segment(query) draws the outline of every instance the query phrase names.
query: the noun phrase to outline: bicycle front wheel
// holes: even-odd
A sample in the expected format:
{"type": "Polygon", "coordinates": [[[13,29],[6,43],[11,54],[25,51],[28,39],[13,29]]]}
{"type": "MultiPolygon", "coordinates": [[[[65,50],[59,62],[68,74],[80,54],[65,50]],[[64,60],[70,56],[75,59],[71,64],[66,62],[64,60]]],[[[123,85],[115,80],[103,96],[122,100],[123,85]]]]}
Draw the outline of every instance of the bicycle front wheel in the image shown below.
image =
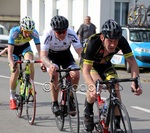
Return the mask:
{"type": "Polygon", "coordinates": [[[72,95],[71,97],[68,93],[67,98],[67,100],[68,104],[67,102],[68,108],[68,116],[69,122],[71,133],[79,133],[80,127],[79,112],[78,102],[76,94],[76,91],[70,89],[72,94],[72,95]]]}
{"type": "Polygon", "coordinates": [[[59,106],[60,110],[60,114],[59,115],[55,115],[55,119],[57,127],[60,131],[62,131],[64,127],[64,124],[65,118],[67,115],[66,111],[67,113],[67,106],[63,103],[62,94],[63,96],[63,91],[61,91],[58,96],[59,106]]]}
{"type": "Polygon", "coordinates": [[[26,96],[25,94],[26,100],[25,98],[26,106],[26,112],[29,124],[33,125],[35,119],[36,111],[36,95],[34,83],[32,79],[31,78],[29,83],[26,83],[25,88],[26,86],[26,96]]]}
{"type": "MultiPolygon", "coordinates": [[[[118,100],[116,102],[115,109],[117,107],[119,111],[120,115],[120,131],[124,133],[132,133],[132,129],[130,119],[127,111],[123,103],[118,100]]],[[[112,133],[116,133],[117,131],[116,125],[116,121],[114,113],[114,109],[111,110],[110,118],[111,132],[112,133]]]]}
{"type": "Polygon", "coordinates": [[[20,90],[21,86],[20,81],[16,88],[16,93],[15,98],[17,106],[16,110],[16,114],[20,119],[22,115],[23,105],[23,96],[22,98],[20,90]]]}

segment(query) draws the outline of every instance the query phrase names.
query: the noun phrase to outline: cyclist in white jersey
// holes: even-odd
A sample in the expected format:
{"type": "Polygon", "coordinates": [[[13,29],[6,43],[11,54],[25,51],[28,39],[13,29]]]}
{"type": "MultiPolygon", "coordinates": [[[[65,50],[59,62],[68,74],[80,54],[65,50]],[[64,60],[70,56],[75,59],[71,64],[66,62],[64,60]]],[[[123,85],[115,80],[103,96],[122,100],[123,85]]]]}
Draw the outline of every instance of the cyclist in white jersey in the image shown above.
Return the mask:
{"type": "MultiPolygon", "coordinates": [[[[69,24],[68,20],[65,17],[57,15],[52,18],[51,21],[50,26],[51,24],[51,28],[44,32],[41,45],[41,58],[43,62],[47,69],[48,74],[49,72],[50,79],[54,78],[54,81],[52,85],[51,83],[52,107],[52,111],[56,116],[59,112],[58,97],[58,92],[59,92],[57,87],[58,81],[58,75],[55,71],[59,68],[57,67],[60,66],[63,68],[74,67],[78,67],[76,63],[70,50],[71,45],[73,46],[75,50],[78,53],[79,57],[82,50],[82,46],[79,39],[78,39],[77,35],[72,29],[68,28],[69,24]]],[[[72,83],[73,84],[78,84],[79,78],[79,71],[74,71],[70,72],[72,83]]]]}

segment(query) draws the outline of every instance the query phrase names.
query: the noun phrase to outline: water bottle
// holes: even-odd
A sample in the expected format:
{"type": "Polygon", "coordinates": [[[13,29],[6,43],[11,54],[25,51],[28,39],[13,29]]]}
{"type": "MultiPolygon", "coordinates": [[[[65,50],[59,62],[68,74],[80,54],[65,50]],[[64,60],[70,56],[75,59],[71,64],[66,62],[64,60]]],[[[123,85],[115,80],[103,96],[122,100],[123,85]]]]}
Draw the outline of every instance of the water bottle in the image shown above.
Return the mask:
{"type": "Polygon", "coordinates": [[[24,98],[25,97],[24,92],[24,84],[23,82],[20,86],[20,92],[22,97],[24,98]]]}
{"type": "Polygon", "coordinates": [[[103,106],[102,115],[102,119],[104,119],[105,120],[107,116],[108,109],[109,105],[109,99],[110,98],[106,99],[104,105],[103,106]]]}

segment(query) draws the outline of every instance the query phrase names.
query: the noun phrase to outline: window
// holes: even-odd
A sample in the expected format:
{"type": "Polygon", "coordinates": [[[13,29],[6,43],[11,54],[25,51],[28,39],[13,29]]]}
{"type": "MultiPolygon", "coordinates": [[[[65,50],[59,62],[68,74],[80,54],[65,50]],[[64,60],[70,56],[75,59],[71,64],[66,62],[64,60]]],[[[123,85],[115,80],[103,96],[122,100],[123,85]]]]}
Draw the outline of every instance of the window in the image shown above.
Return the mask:
{"type": "Polygon", "coordinates": [[[126,25],[127,23],[128,9],[129,9],[128,6],[129,8],[129,3],[125,2],[115,2],[115,20],[121,25],[126,25]]]}

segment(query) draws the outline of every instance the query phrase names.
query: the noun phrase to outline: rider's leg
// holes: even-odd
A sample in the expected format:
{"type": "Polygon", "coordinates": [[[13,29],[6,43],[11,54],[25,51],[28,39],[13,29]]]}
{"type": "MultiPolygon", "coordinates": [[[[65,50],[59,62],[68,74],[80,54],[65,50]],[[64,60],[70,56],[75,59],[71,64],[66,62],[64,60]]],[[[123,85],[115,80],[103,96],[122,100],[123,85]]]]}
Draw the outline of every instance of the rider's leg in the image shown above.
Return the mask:
{"type": "MultiPolygon", "coordinates": [[[[95,85],[90,85],[89,87],[88,85],[87,96],[85,100],[85,104],[84,107],[85,105],[84,112],[84,121],[85,127],[86,127],[88,131],[92,131],[94,128],[94,116],[93,109],[93,105],[96,99],[95,90],[95,85]]],[[[94,80],[94,83],[97,79],[101,79],[99,75],[96,71],[91,71],[91,75],[93,80],[94,80]]]]}
{"type": "MultiPolygon", "coordinates": [[[[28,52],[24,54],[24,60],[33,60],[33,56],[34,57],[32,52],[28,52]]],[[[34,64],[32,62],[30,65],[29,63],[30,69],[31,75],[30,75],[32,80],[34,81],[34,64]]]]}

